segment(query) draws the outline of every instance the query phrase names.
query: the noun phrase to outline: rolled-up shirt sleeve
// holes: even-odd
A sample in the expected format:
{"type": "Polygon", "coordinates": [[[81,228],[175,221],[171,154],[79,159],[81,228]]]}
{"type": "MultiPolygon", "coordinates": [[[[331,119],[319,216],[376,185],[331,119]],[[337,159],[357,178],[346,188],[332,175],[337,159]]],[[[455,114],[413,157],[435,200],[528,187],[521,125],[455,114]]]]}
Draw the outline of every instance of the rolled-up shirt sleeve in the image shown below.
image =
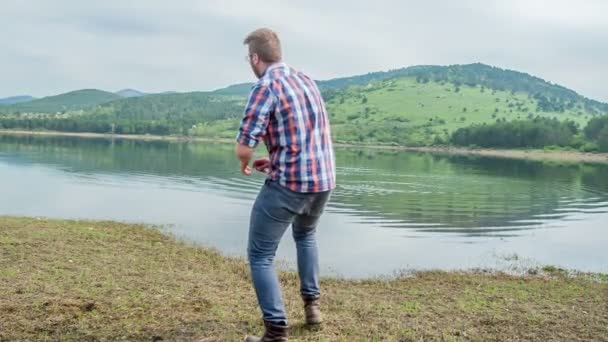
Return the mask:
{"type": "Polygon", "coordinates": [[[266,133],[270,116],[275,107],[276,101],[276,97],[272,92],[270,88],[266,85],[257,84],[252,89],[250,93],[236,139],[238,143],[252,148],[256,147],[266,133]]]}

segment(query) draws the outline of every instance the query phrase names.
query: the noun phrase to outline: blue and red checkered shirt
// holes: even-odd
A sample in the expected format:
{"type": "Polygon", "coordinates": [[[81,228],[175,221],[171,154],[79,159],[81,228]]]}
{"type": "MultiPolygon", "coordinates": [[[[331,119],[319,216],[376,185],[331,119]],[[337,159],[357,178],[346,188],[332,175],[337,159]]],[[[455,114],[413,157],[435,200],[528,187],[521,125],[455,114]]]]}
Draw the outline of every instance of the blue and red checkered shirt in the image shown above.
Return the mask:
{"type": "Polygon", "coordinates": [[[244,113],[237,137],[238,143],[254,148],[263,140],[268,150],[270,157],[269,178],[275,180],[292,191],[304,193],[312,193],[328,191],[335,188],[335,163],[329,121],[324,102],[315,82],[302,72],[297,71],[283,63],[277,63],[268,67],[264,74],[252,88],[244,113]]]}

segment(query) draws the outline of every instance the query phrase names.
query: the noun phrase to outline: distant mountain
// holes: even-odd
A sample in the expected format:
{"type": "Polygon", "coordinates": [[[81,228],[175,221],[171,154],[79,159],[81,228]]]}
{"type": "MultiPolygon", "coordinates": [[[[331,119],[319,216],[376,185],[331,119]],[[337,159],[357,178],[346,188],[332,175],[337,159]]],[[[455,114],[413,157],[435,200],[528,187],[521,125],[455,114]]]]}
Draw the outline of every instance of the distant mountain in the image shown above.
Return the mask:
{"type": "Polygon", "coordinates": [[[0,104],[13,104],[26,102],[34,100],[35,98],[31,96],[27,95],[24,95],[20,96],[14,96],[0,99],[0,104]]]}
{"type": "Polygon", "coordinates": [[[95,89],[83,89],[53,96],[46,97],[26,102],[6,106],[4,110],[24,112],[51,113],[72,110],[82,109],[123,98],[117,94],[95,89]]]}
{"type": "Polygon", "coordinates": [[[217,89],[211,92],[212,94],[219,95],[243,96],[247,96],[252,87],[253,83],[239,83],[241,84],[236,84],[228,86],[228,87],[217,89]]]}
{"type": "Polygon", "coordinates": [[[141,92],[137,90],[126,88],[128,89],[123,89],[116,92],[115,94],[116,94],[122,97],[128,98],[135,97],[139,97],[148,95],[147,93],[141,92]]]}

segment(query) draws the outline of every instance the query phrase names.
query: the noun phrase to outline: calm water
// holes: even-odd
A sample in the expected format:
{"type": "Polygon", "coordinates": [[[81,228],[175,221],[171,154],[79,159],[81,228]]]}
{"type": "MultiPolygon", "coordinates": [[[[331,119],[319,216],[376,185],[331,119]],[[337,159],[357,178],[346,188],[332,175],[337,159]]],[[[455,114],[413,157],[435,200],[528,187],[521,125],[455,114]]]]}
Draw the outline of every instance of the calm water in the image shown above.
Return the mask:
{"type": "MultiPolygon", "coordinates": [[[[424,269],[461,269],[484,267],[516,270],[521,267],[549,264],[589,271],[608,272],[608,165],[567,164],[563,165],[489,158],[446,156],[407,152],[337,150],[338,184],[319,230],[321,261],[325,274],[353,277],[376,275],[390,275],[399,270],[424,269]]],[[[181,237],[215,247],[230,255],[243,255],[245,251],[249,210],[263,179],[261,175],[248,178],[240,176],[230,145],[201,143],[151,142],[120,140],[0,136],[0,215],[32,215],[49,217],[107,219],[168,225],[168,229],[181,237]]],[[[287,234],[277,254],[293,265],[294,245],[287,234]]]]}

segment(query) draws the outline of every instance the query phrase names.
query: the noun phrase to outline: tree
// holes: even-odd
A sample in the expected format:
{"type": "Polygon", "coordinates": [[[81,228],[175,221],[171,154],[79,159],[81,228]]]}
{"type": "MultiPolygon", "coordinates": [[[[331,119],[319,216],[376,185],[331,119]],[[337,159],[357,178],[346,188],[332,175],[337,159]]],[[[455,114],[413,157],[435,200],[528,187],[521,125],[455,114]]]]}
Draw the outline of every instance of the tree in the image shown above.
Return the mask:
{"type": "Polygon", "coordinates": [[[600,151],[604,152],[608,152],[608,126],[606,126],[598,133],[597,142],[598,147],[600,151]]]}
{"type": "Polygon", "coordinates": [[[569,121],[561,122],[555,119],[539,118],[532,120],[507,122],[504,118],[496,119],[496,123],[488,125],[482,124],[478,124],[456,130],[452,135],[451,140],[453,144],[463,146],[475,145],[485,147],[540,147],[549,145],[568,146],[574,136],[578,131],[576,124],[569,121]]]}
{"type": "Polygon", "coordinates": [[[604,128],[604,127],[608,127],[608,115],[603,115],[605,116],[596,117],[590,120],[584,130],[585,135],[588,139],[592,140],[596,140],[598,138],[599,134],[604,128]]]}

